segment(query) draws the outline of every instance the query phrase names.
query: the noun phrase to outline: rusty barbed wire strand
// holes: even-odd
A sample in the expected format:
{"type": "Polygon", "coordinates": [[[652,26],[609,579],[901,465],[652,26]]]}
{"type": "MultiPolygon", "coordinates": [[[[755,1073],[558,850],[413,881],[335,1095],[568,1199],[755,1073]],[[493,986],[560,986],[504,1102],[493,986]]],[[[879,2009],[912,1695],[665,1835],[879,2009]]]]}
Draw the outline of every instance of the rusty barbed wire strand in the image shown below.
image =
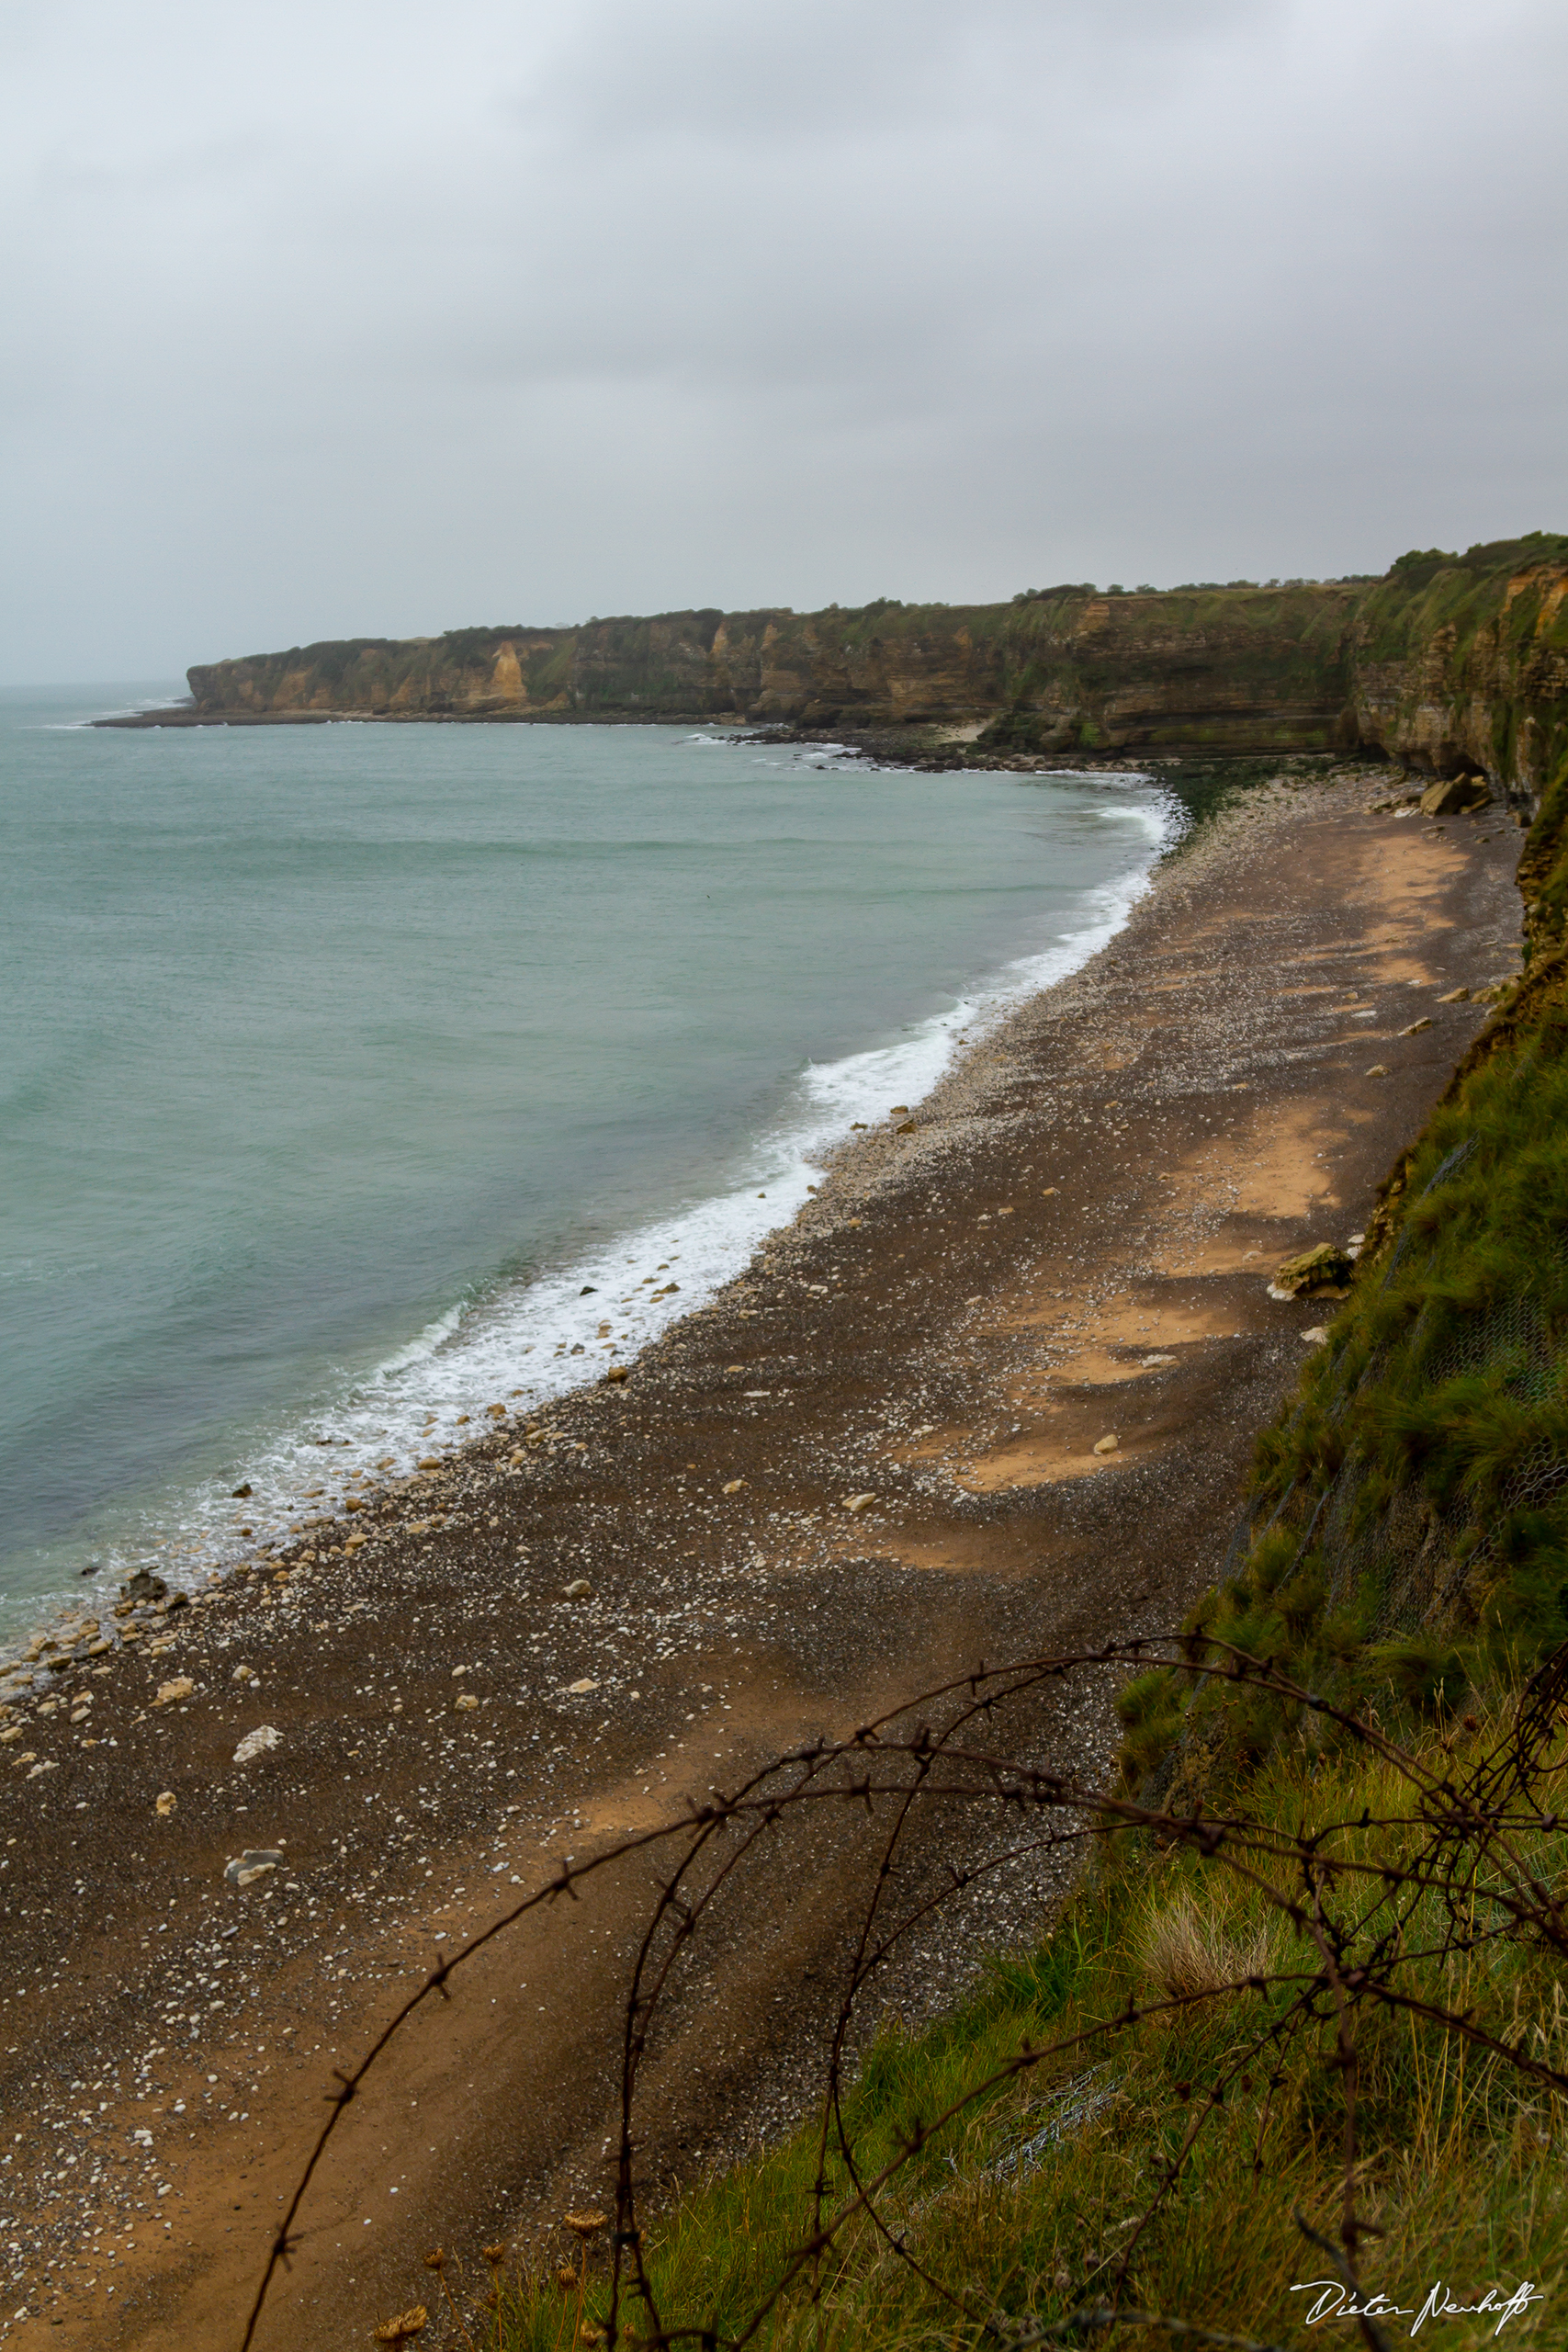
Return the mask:
{"type": "MultiPolygon", "coordinates": [[[[627,1858],[678,1848],[640,1939],[625,2002],[607,2343],[625,2341],[620,2311],[628,2293],[643,2306],[637,2341],[649,2352],[692,2341],[740,2352],[807,2273],[818,2301],[822,2259],[860,2216],[889,2252],[973,2326],[1010,2346],[1049,2342],[1079,2329],[1133,2325],[1246,2352],[1281,2352],[1180,2318],[1122,2307],[1134,2251],[1230,2087],[1271,2047],[1274,2069],[1254,2141],[1256,2171],[1288,2053],[1305,2032],[1330,2030],[1344,2105],[1338,2246],[1296,2218],[1358,2298],[1357,2245],[1374,2230],[1357,2208],[1358,2015],[1377,2005],[1442,2029],[1551,2093],[1568,2098],[1568,2074],[1488,2026],[1476,2011],[1427,1998],[1409,1980],[1417,1964],[1523,1938],[1568,1958],[1563,1910],[1524,1849],[1563,1826],[1544,1802],[1547,1782],[1562,1775],[1568,1644],[1524,1686],[1508,1727],[1460,1779],[1403,1748],[1383,1729],[1296,1683],[1270,1662],[1203,1634],[1148,1636],[964,1672],[894,1707],[839,1741],[818,1739],[766,1762],[737,1788],[558,1869],[430,1973],[399,2007],[351,2071],[336,2070],[329,2108],[270,2245],[240,2349],[251,2352],[272,2287],[299,2242],[296,2224],[343,2117],[395,2038],[476,1954],[532,1912],[627,1858]],[[874,1819],[886,1802],[893,1815],[879,1839],[826,2055],[810,2227],[737,2334],[661,2321],[637,2211],[637,2088],[654,2028],[680,1962],[737,1873],[787,1822],[848,1804],[874,1819]],[[867,1993],[904,1943],[955,1897],[1019,1859],[1092,1845],[1131,1831],[1218,1864],[1305,1937],[1316,1965],[1248,1971],[1198,1989],[1125,2007],[995,2064],[872,2170],[861,2165],[845,2101],[856,2024],[867,1993]],[[877,2203],[892,2180],[966,2114],[1022,2076],[1106,2045],[1141,2024],[1234,1996],[1284,1996],[1198,2103],[1115,2264],[1115,2304],[1084,2305],[1068,2320],[1007,2326],[924,2267],[877,2203]],[[1295,1833],[1237,1811],[1177,1813],[1082,1782],[992,1742],[1010,1703],[1042,1702],[1076,1674],[1122,1672],[1152,1663],[1176,1666],[1186,1679],[1246,1683],[1324,1717],[1408,1785],[1410,1812],[1308,1825],[1303,1808],[1295,1833]],[[897,1908],[889,1907],[914,1822],[947,1806],[1052,1815],[1052,1824],[960,1865],[950,1858],[897,1908]],[[1439,1941],[1407,1945],[1405,1929],[1429,1896],[1447,1923],[1439,1941]],[[1373,1860],[1334,1849],[1338,1839],[1404,1838],[1408,1847],[1373,1860]],[[1358,1949],[1381,1908],[1393,1917],[1369,1952],[1358,1949]],[[829,2151],[848,2182],[829,2211],[829,2151]],[[1346,1916],[1340,1887],[1367,1889],[1346,1916]]],[[[1368,2352],[1387,2352],[1375,2319],[1358,2316],[1368,2352]]]]}

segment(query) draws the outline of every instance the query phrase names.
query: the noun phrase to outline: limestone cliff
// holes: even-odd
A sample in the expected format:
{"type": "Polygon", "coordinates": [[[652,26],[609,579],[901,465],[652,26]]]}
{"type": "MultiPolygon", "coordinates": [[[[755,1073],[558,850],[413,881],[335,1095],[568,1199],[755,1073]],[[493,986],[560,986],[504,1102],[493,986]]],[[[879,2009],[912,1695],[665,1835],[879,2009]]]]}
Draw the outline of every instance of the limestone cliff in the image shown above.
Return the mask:
{"type": "Polygon", "coordinates": [[[1525,539],[1473,548],[1462,559],[1433,551],[1404,557],[1361,598],[1354,623],[1352,661],[1359,735],[1409,763],[1441,774],[1469,763],[1536,800],[1565,740],[1568,716],[1568,537],[1536,533],[1525,539]]]}
{"type": "Polygon", "coordinates": [[[264,721],[350,714],[389,719],[735,718],[825,729],[981,725],[980,752],[1074,756],[1269,753],[1372,747],[1436,774],[1472,765],[1524,797],[1537,797],[1568,712],[1568,537],[1540,533],[1450,556],[1436,551],[1403,557],[1381,581],[1194,588],[1126,594],[1070,586],[987,606],[906,605],[892,600],[800,616],[786,608],[727,614],[712,609],[551,628],[468,628],[433,639],[334,641],[192,668],[193,718],[264,721]]]}

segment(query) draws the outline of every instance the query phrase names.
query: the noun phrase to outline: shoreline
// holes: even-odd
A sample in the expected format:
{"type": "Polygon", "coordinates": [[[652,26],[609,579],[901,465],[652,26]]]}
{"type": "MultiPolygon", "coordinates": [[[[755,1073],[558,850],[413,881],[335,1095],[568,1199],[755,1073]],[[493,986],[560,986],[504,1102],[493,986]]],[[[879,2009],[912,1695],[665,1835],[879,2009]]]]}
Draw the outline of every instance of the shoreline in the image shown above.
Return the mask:
{"type": "Polygon", "coordinates": [[[1404,771],[1402,762],[1370,743],[1337,748],[1314,744],[1283,747],[1265,735],[1216,745],[1200,735],[1145,746],[1124,742],[1097,750],[1069,748],[1048,752],[984,745],[978,740],[999,712],[958,722],[947,718],[862,720],[847,716],[830,725],[753,718],[725,712],[563,711],[559,710],[401,711],[362,709],[209,712],[177,706],[106,715],[81,722],[91,729],[118,729],[351,726],[446,726],[579,728],[659,728],[721,730],[738,741],[784,748],[840,750],[874,767],[920,771],[1032,774],[1156,774],[1161,768],[1246,764],[1281,770],[1404,771]]]}
{"type": "MultiPolygon", "coordinates": [[[[1442,829],[1367,813],[1375,769],[1339,785],[1253,794],[1160,868],[1122,931],[1077,971],[1005,1014],[911,1112],[847,1141],[803,1210],[715,1300],[651,1343],[621,1381],[575,1392],[421,1476],[381,1510],[170,1614],[151,1603],[137,1621],[151,1671],[88,1645],[57,1675],[73,1705],[7,1715],[7,1887],[25,1888],[45,1988],[0,2007],[12,2108],[54,2122],[12,2172],[12,2230],[32,2256],[17,2292],[84,2343],[228,2342],[333,2053],[359,2047],[391,1996],[491,1905],[478,1875],[523,1883],[802,1737],[853,1721],[956,1660],[1167,1626],[1213,1571],[1251,1431],[1290,1384],[1322,1305],[1269,1303],[1265,1275],[1290,1250],[1365,1222],[1377,1184],[1479,1026],[1483,1008],[1438,999],[1503,976],[1518,930],[1512,835],[1498,814],[1442,829]],[[141,2203],[143,2233],[112,2301],[85,2239],[141,2203]],[[284,1858],[242,1889],[223,1874],[246,1848],[284,1858]],[[239,1765],[232,1749],[264,1724],[279,1737],[239,1765]]],[[[471,1971],[440,2045],[417,2025],[330,2169],[264,2343],[312,2344],[312,2312],[401,2308],[423,2238],[526,2224],[559,2191],[594,2193],[608,2056],[599,2028],[647,1894],[632,1875],[471,1971]],[[442,2153],[400,2149],[399,2208],[389,2208],[378,2120],[414,2096],[442,2153]],[[498,2041],[503,1999],[531,2017],[498,2041]]],[[[781,2115],[799,2075],[771,2007],[831,1947],[839,1864],[829,1851],[813,1905],[786,1906],[718,1996],[728,2030],[705,2080],[667,2080],[663,2157],[674,2172],[781,2115]]],[[[1078,1756],[1109,1753],[1104,1722],[1070,1726],[1078,1756]]],[[[1006,1913],[974,1924],[995,1940],[1021,1928],[1006,1913]]]]}
{"type": "Polygon", "coordinates": [[[715,1296],[805,1204],[871,1092],[924,1092],[964,1052],[964,1037],[985,1034],[1031,995],[1061,980],[1105,945],[1179,839],[1169,794],[1151,777],[1134,814],[1112,793],[1105,812],[1133,825],[1123,871],[1081,888],[1059,932],[1000,961],[942,1010],[922,1013],[883,1040],[854,1046],[785,1084],[782,1108],[732,1143],[707,1186],[672,1207],[655,1207],[588,1246],[549,1259],[519,1283],[492,1282],[477,1302],[456,1301],[336,1396],[274,1411],[269,1430],[233,1433],[228,1449],[236,1466],[224,1478],[139,1489],[135,1498],[96,1504],[92,1581],[68,1555],[53,1592],[5,1598],[0,1615],[0,1693],[40,1641],[58,1647],[72,1623],[91,1623],[106,1657],[115,1600],[130,1577],[148,1574],[198,1597],[203,1583],[282,1558],[303,1521],[318,1530],[337,1514],[334,1502],[308,1499],[324,1485],[380,1501],[403,1487],[418,1456],[460,1452],[465,1427],[497,1396],[507,1396],[509,1412],[545,1410],[593,1383],[589,1363],[632,1361],[701,1300],[715,1296]],[[658,1269],[659,1285],[613,1307],[630,1252],[658,1269]],[[495,1359],[493,1381],[475,1354],[495,1359]],[[423,1417],[427,1430],[416,1442],[410,1430],[423,1417]],[[565,1378],[567,1357],[586,1360],[565,1378]]]}

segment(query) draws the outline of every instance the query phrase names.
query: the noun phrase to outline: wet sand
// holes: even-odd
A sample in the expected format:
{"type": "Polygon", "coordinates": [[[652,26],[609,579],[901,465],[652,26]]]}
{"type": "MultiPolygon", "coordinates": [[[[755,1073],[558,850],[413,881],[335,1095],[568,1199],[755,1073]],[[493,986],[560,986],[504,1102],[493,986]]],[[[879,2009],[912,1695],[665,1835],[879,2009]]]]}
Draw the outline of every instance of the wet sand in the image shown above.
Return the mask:
{"type": "MultiPolygon", "coordinates": [[[[1439,826],[1368,811],[1381,784],[1370,776],[1257,794],[1167,867],[1111,948],[981,1039],[932,1097],[851,1138],[807,1207],[726,1292],[646,1351],[624,1383],[588,1389],[524,1423],[504,1413],[464,1453],[179,1610],[147,1607],[44,1655],[0,1709],[6,1972],[0,1999],[6,2135],[0,2239],[10,2263],[0,2335],[55,2325],[67,2345],[234,2346],[334,2066],[355,2056],[422,1974],[555,1865],[681,1811],[787,1746],[832,1736],[965,1665],[1172,1627],[1223,1554],[1254,1431],[1292,1384],[1324,1303],[1271,1301],[1266,1277],[1284,1255],[1365,1227],[1378,1182],[1439,1093],[1485,1008],[1437,1000],[1516,968],[1517,832],[1496,809],[1439,826]],[[241,1886],[224,1872],[248,1849],[284,1858],[241,1886]],[[278,1736],[242,1765],[234,1749],[262,1725],[278,1736]]],[[[626,1960],[649,1915],[654,1866],[637,1861],[508,1931],[393,2046],[321,2175],[257,2341],[273,2352],[346,2342],[423,2294],[425,2247],[533,2236],[574,2197],[606,2193],[626,1960]]],[[[788,2120],[807,2084],[864,1852],[850,1822],[782,1847],[690,1983],[648,2078],[647,2177],[674,2180],[788,2120]]],[[[983,1890],[928,1940],[890,1996],[912,2010],[943,1998],[980,1945],[1036,1934],[1061,1878],[983,1890]]],[[[1103,1690],[1073,1693],[1022,1731],[1082,1772],[1105,1770],[1112,1744],[1103,1690]]]]}

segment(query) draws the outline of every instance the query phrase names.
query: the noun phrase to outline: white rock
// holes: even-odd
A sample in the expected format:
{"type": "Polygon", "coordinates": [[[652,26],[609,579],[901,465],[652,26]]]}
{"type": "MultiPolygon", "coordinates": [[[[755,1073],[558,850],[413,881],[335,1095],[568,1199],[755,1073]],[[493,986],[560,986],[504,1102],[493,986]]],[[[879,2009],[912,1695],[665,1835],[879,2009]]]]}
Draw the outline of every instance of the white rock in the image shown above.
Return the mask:
{"type": "Polygon", "coordinates": [[[263,1724],[243,1737],[234,1751],[233,1761],[237,1764],[245,1764],[281,1744],[282,1736],[276,1727],[263,1724]]]}
{"type": "Polygon", "coordinates": [[[241,1856],[226,1864],[224,1878],[230,1884],[243,1886],[276,1869],[285,1859],[280,1849],[246,1849],[241,1856]]]}

